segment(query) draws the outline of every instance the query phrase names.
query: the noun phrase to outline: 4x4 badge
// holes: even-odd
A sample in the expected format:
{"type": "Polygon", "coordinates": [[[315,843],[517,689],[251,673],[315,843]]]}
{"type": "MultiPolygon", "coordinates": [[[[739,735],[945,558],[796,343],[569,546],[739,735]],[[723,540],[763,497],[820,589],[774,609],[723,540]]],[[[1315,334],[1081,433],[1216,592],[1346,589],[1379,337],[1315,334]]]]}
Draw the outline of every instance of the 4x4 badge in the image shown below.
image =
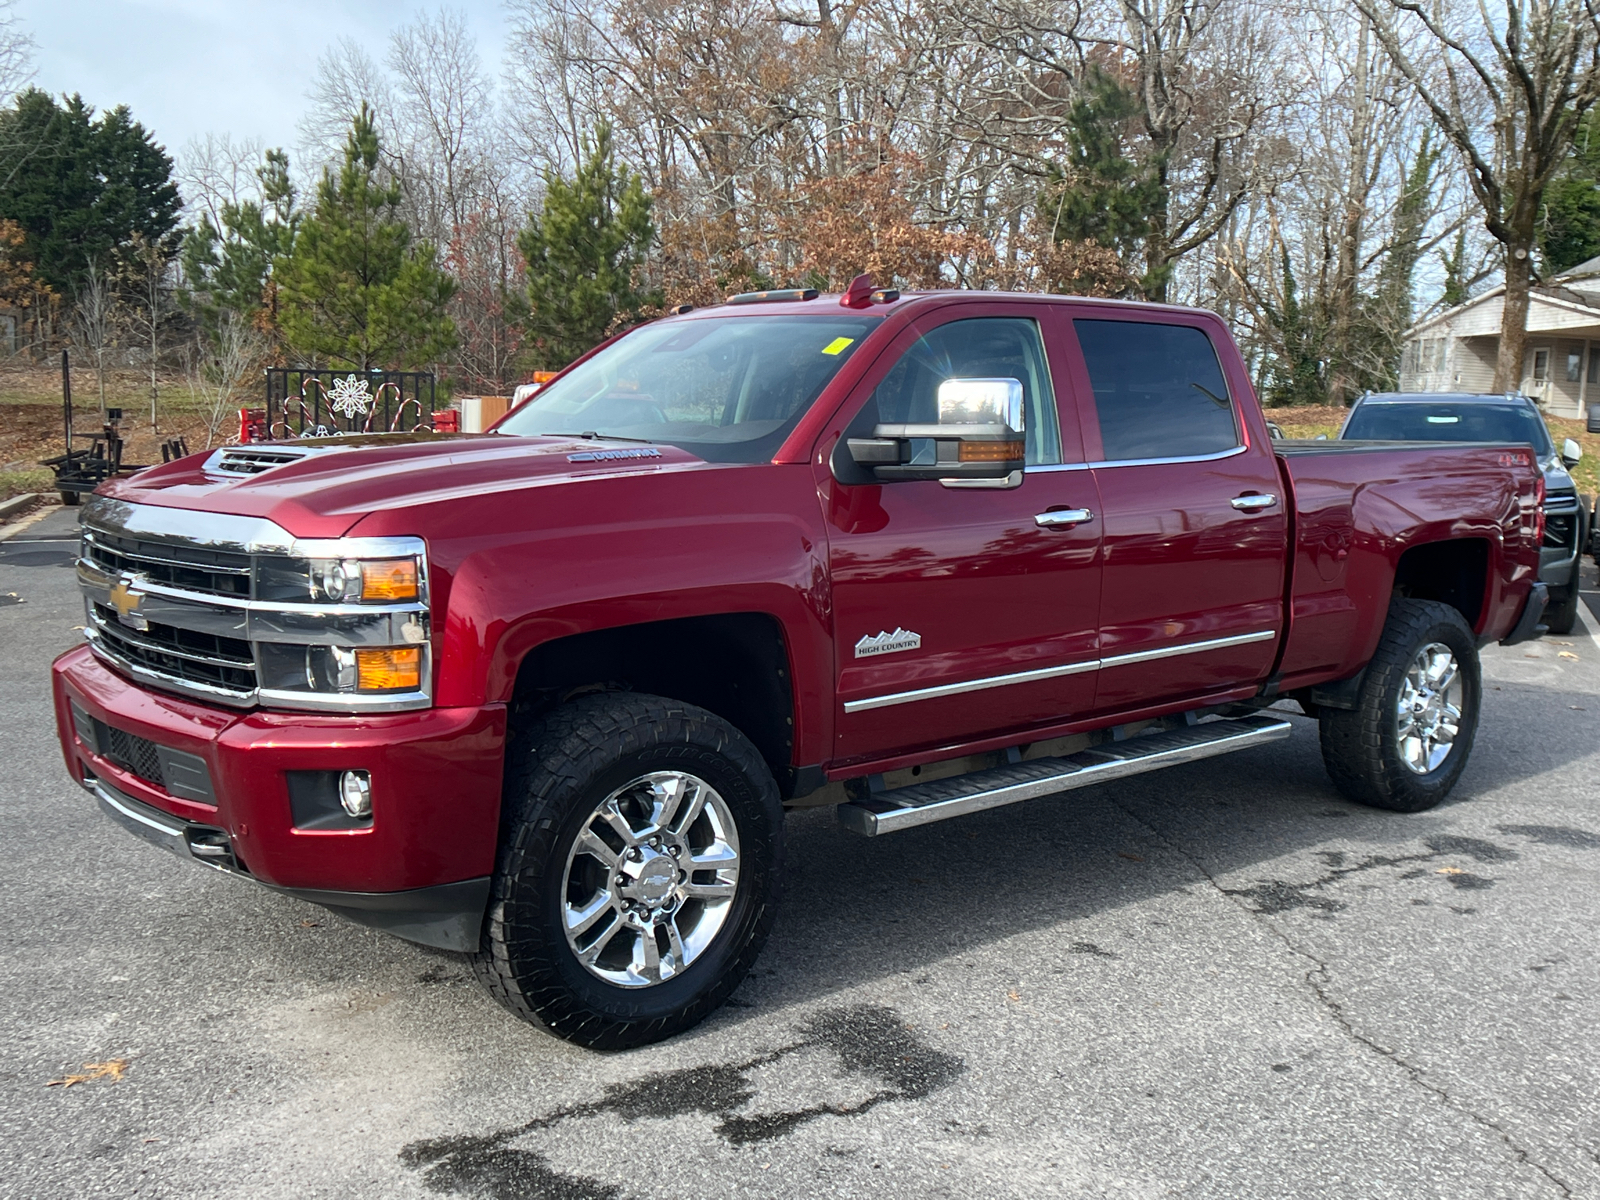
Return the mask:
{"type": "Polygon", "coordinates": [[[898,627],[892,633],[882,632],[876,635],[863,636],[855,645],[855,657],[859,658],[902,651],[919,649],[921,645],[921,638],[920,634],[898,627]]]}

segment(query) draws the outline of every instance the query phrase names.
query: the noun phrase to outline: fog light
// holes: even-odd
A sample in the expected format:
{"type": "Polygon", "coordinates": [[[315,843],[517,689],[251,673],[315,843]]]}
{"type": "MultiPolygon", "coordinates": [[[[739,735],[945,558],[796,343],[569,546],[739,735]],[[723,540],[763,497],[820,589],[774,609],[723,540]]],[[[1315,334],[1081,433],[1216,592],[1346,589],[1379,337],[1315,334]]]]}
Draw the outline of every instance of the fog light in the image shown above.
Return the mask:
{"type": "Polygon", "coordinates": [[[363,770],[345,770],[340,778],[340,795],[342,808],[353,818],[360,819],[370,818],[372,812],[370,772],[363,770]]]}

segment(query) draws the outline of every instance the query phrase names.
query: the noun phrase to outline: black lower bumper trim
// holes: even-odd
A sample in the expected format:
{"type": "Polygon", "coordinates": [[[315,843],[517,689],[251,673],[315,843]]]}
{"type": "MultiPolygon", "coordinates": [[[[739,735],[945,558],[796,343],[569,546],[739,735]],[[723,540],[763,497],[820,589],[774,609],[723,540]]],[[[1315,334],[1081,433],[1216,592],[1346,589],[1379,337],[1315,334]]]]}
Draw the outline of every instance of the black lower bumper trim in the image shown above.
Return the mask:
{"type": "Polygon", "coordinates": [[[478,950],[483,918],[489,899],[490,877],[484,877],[400,892],[362,893],[271,886],[281,893],[323,906],[352,921],[378,929],[410,941],[450,951],[469,952],[478,950]]]}
{"type": "MultiPolygon", "coordinates": [[[[430,947],[467,953],[478,950],[483,918],[489,899],[490,877],[483,877],[399,892],[353,892],[281,887],[256,880],[275,891],[326,907],[348,919],[430,947]]],[[[189,822],[132,798],[105,781],[86,773],[86,787],[95,793],[104,812],[130,832],[191,862],[250,877],[234,855],[226,831],[189,822]]]]}
{"type": "Polygon", "coordinates": [[[1503,646],[1511,646],[1523,643],[1542,636],[1547,630],[1540,622],[1548,602],[1549,588],[1545,582],[1535,582],[1532,586],[1523,611],[1516,625],[1510,634],[1500,642],[1503,646]]]}

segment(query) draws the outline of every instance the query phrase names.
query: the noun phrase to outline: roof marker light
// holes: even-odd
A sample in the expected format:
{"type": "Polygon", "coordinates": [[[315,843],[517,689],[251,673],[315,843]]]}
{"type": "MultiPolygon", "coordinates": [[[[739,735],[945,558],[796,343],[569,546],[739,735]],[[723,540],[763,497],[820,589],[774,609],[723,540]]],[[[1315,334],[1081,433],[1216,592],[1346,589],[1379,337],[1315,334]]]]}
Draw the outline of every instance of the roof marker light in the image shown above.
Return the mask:
{"type": "Polygon", "coordinates": [[[729,305],[787,301],[808,301],[816,299],[819,293],[815,288],[798,288],[744,293],[727,296],[725,303],[729,305]]]}

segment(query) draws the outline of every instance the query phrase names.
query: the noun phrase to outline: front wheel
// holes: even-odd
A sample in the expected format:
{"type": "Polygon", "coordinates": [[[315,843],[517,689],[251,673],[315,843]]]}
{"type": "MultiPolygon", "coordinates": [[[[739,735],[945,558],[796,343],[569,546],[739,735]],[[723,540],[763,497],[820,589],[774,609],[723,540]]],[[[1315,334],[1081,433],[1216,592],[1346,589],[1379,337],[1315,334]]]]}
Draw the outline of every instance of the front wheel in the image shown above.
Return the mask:
{"type": "Polygon", "coordinates": [[[620,1049],[656,1041],[689,1028],[718,1007],[742,980],[759,952],[774,920],[782,851],[782,810],[775,782],[763,758],[737,729],[704,709],[657,697],[616,693],[585,697],[550,714],[512,743],[501,850],[475,970],[490,992],[516,1015],[541,1022],[557,1035],[592,1048],[620,1049]]]}
{"type": "Polygon", "coordinates": [[[1323,761],[1334,783],[1350,800],[1393,811],[1419,812],[1437,805],[1455,785],[1468,759],[1477,726],[1481,697],[1481,671],[1473,633],[1457,610],[1440,602],[1398,599],[1392,603],[1378,649],[1369,663],[1353,710],[1323,708],[1319,719],[1323,761]]]}
{"type": "MultiPolygon", "coordinates": [[[[1542,620],[1549,633],[1560,635],[1570,634],[1575,626],[1577,621],[1580,598],[1578,581],[1574,579],[1573,583],[1564,588],[1548,606],[1542,620]]],[[[1578,569],[1574,567],[1575,577],[1578,569]]]]}

